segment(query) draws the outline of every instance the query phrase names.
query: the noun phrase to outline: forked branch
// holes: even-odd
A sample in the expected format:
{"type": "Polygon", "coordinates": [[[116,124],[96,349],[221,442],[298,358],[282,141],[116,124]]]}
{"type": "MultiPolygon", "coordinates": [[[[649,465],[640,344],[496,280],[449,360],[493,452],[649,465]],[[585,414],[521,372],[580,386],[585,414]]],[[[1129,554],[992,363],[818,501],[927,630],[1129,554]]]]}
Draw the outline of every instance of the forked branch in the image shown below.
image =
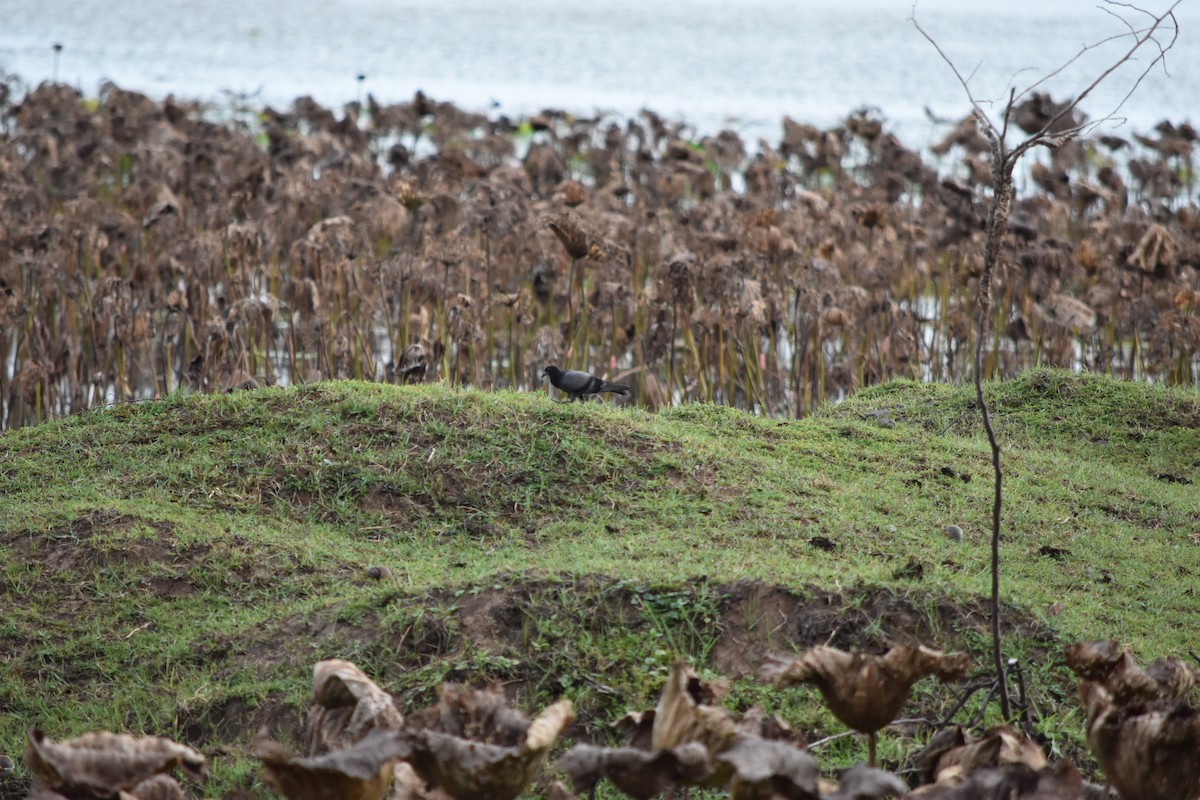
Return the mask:
{"type": "Polygon", "coordinates": [[[1000,128],[989,118],[971,88],[971,77],[965,77],[939,44],[917,21],[915,1],[909,21],[935,49],[959,81],[972,107],[972,114],[989,141],[992,152],[992,195],[988,210],[983,269],[979,280],[973,372],[977,400],[991,450],[994,478],[991,576],[992,580],[991,615],[993,654],[1001,713],[1006,721],[1012,719],[1001,633],[1000,577],[1000,541],[1003,494],[1003,475],[1000,446],[992,424],[990,410],[983,389],[983,344],[988,334],[988,321],[991,316],[991,285],[1008,225],[1008,217],[1014,191],[1013,170],[1020,157],[1036,146],[1054,147],[1106,121],[1110,121],[1151,71],[1161,63],[1165,67],[1166,55],[1177,43],[1179,32],[1175,10],[1181,0],[1175,0],[1164,13],[1156,15],[1128,3],[1106,0],[1105,11],[1120,20],[1128,30],[1084,47],[1067,61],[1020,91],[1010,82],[1000,128]],[[1006,141],[1012,112],[1020,100],[1079,60],[1086,53],[1104,44],[1131,36],[1133,45],[1050,116],[1042,127],[1010,150],[1006,141]],[[1065,120],[1074,120],[1076,111],[1098,86],[1150,44],[1157,48],[1157,54],[1140,73],[1118,105],[1105,116],[1092,123],[1080,123],[1063,130],[1058,127],[1065,120]],[[1152,20],[1148,26],[1138,29],[1116,11],[1114,6],[1146,15],[1152,20]],[[1159,35],[1169,30],[1169,41],[1160,41],[1159,35]]]}

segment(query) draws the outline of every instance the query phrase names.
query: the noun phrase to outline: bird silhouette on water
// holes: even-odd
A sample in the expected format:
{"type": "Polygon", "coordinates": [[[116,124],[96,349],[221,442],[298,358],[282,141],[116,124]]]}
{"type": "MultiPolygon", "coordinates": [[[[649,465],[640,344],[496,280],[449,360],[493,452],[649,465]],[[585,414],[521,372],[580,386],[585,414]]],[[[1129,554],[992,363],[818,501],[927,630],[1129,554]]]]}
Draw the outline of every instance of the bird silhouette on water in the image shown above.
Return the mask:
{"type": "Polygon", "coordinates": [[[630,395],[630,387],[625,384],[613,383],[586,372],[574,370],[562,370],[554,365],[548,365],[543,369],[542,377],[548,377],[553,386],[569,395],[571,401],[601,393],[613,393],[622,395],[626,397],[630,395]]]}

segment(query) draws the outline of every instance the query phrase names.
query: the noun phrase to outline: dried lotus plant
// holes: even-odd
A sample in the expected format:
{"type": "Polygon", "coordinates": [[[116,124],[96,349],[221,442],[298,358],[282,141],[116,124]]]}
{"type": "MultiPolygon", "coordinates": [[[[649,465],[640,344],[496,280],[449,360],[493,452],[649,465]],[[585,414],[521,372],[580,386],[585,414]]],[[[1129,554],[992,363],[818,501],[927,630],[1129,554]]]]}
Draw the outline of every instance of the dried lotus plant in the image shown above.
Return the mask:
{"type": "Polygon", "coordinates": [[[631,712],[610,725],[626,732],[631,746],[612,748],[579,744],[559,760],[558,766],[569,775],[576,790],[592,793],[604,777],[629,796],[642,800],[676,787],[728,785],[736,798],[770,797],[772,792],[788,796],[815,796],[816,764],[804,750],[804,740],[783,720],[754,705],[740,720],[716,704],[727,692],[726,683],[704,681],[681,660],[674,665],[655,709],[643,712],[631,712]]]}
{"type": "Polygon", "coordinates": [[[390,731],[374,730],[350,746],[313,757],[301,757],[289,752],[284,746],[269,738],[265,731],[260,731],[252,743],[252,753],[262,764],[264,778],[272,787],[289,800],[381,800],[392,778],[394,762],[409,752],[403,743],[390,731]]]}
{"type": "Polygon", "coordinates": [[[457,800],[510,800],[520,794],[536,775],[546,755],[563,731],[574,719],[572,704],[565,700],[554,703],[531,721],[520,712],[509,707],[500,693],[448,684],[443,687],[438,705],[410,717],[401,737],[409,751],[404,758],[425,782],[457,800]]]}
{"type": "Polygon", "coordinates": [[[959,653],[948,654],[922,646],[898,645],[882,656],[856,652],[846,652],[832,647],[820,645],[809,649],[798,657],[787,661],[769,657],[763,668],[763,678],[780,687],[810,682],[819,689],[833,714],[846,725],[869,736],[869,765],[876,766],[876,733],[894,720],[908,700],[911,688],[918,680],[933,675],[944,681],[963,679],[969,667],[969,656],[959,653]]]}
{"type": "Polygon", "coordinates": [[[728,687],[722,682],[703,681],[684,661],[677,661],[674,665],[656,707],[651,736],[651,747],[656,750],[669,749],[683,743],[695,741],[703,744],[713,756],[728,748],[737,734],[736,721],[728,711],[715,704],[727,693],[728,687]]]}
{"type": "Polygon", "coordinates": [[[923,786],[905,796],[914,800],[978,800],[982,798],[1010,800],[1085,800],[1083,779],[1077,768],[1070,761],[1061,760],[1051,765],[1036,769],[1023,762],[979,769],[962,776],[958,779],[923,786]]]}
{"type": "Polygon", "coordinates": [[[636,800],[647,800],[675,787],[695,785],[705,780],[712,772],[713,766],[706,748],[698,742],[688,742],[669,749],[646,750],[630,747],[609,748],[579,743],[558,760],[557,766],[569,776],[576,791],[594,794],[596,787],[603,778],[609,779],[620,791],[636,800]]]}
{"type": "Polygon", "coordinates": [[[770,800],[775,797],[791,798],[795,800],[820,800],[818,781],[820,772],[816,760],[806,751],[784,742],[767,740],[752,736],[739,736],[732,745],[715,757],[718,762],[730,768],[729,789],[733,800],[770,800]]]}
{"type": "Polygon", "coordinates": [[[1019,731],[1009,726],[999,726],[988,731],[981,738],[973,737],[963,726],[954,726],[935,735],[919,756],[920,772],[926,782],[954,785],[961,782],[965,776],[975,771],[1014,764],[1023,764],[1036,771],[1045,768],[1048,762],[1042,748],[1019,731]]]}
{"type": "Polygon", "coordinates": [[[1100,705],[1097,713],[1089,714],[1087,726],[1088,742],[1110,784],[1127,800],[1162,800],[1200,797],[1200,711],[1182,703],[1165,703],[1160,707],[1137,705],[1124,708],[1100,705]]]}
{"type": "Polygon", "coordinates": [[[308,724],[309,728],[309,756],[352,746],[373,730],[395,731],[401,727],[403,719],[391,696],[382,690],[353,663],[338,659],[318,661],[313,669],[313,692],[308,724]]]}
{"type": "Polygon", "coordinates": [[[149,800],[152,793],[154,797],[183,796],[174,778],[166,774],[177,766],[197,777],[205,764],[205,758],[194,750],[164,737],[152,736],[142,737],[106,732],[95,732],[62,742],[49,741],[37,728],[30,731],[25,760],[34,777],[34,791],[74,798],[112,798],[123,792],[149,800]]]}
{"type": "Polygon", "coordinates": [[[452,796],[443,791],[439,787],[429,785],[416,771],[411,765],[401,760],[394,766],[394,775],[392,787],[388,800],[453,800],[452,796]]]}
{"type": "Polygon", "coordinates": [[[139,800],[184,800],[185,795],[179,784],[172,776],[161,774],[147,779],[141,782],[128,792],[119,793],[121,800],[127,800],[127,796],[139,800]]]}
{"type": "Polygon", "coordinates": [[[1089,745],[1107,779],[1126,800],[1161,800],[1200,797],[1200,711],[1182,700],[1196,680],[1192,668],[1173,659],[1160,659],[1142,671],[1127,650],[1118,650],[1115,642],[1077,642],[1066,648],[1066,662],[1080,678],[1079,694],[1086,712],[1086,734],[1089,745]]]}
{"type": "MultiPolygon", "coordinates": [[[[1102,685],[1115,705],[1126,705],[1134,702],[1160,700],[1178,700],[1183,698],[1196,683],[1196,670],[1182,661],[1172,658],[1159,658],[1144,669],[1140,668],[1127,649],[1121,649],[1114,640],[1077,642],[1065,647],[1066,662],[1082,681],[1102,685]]],[[[1084,691],[1081,683],[1081,700],[1084,691]]]]}

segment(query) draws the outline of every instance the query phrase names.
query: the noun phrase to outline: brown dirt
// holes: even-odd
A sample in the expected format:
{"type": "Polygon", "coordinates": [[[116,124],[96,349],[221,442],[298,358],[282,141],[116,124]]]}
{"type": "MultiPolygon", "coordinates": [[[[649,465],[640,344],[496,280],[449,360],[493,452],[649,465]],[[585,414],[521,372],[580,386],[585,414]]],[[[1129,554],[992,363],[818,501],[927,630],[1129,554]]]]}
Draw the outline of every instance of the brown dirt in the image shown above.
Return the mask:
{"type": "MultiPolygon", "coordinates": [[[[342,618],[342,608],[282,621],[276,628],[256,634],[254,642],[230,643],[229,671],[267,671],[281,666],[306,674],[315,659],[353,651],[359,664],[410,709],[431,698],[436,687],[411,685],[413,672],[441,660],[460,664],[446,672],[447,679],[472,682],[501,680],[509,694],[519,699],[535,690],[550,694],[565,681],[592,680],[603,687],[606,667],[616,671],[640,668],[633,664],[598,664],[572,637],[583,634],[602,638],[616,630],[651,636],[653,627],[637,603],[644,589],[601,577],[562,581],[516,576],[501,578],[496,585],[460,593],[444,590],[421,597],[390,593],[379,599],[380,607],[398,603],[413,613],[414,622],[401,626],[382,625],[373,611],[350,623],[342,618]],[[536,629],[536,620],[558,614],[569,637],[559,641],[536,629]],[[466,665],[472,655],[507,657],[514,665],[485,668],[466,665]],[[530,641],[539,639],[549,652],[534,652],[530,641]]],[[[918,643],[958,650],[987,637],[987,607],[981,600],[962,604],[868,588],[833,592],[810,586],[798,589],[752,581],[690,589],[719,610],[715,636],[706,666],[729,678],[754,678],[767,654],[786,654],[819,643],[880,653],[895,643],[918,643]]],[[[260,724],[261,710],[221,703],[189,723],[191,729],[219,732],[222,738],[245,741],[260,724]]],[[[582,705],[575,729],[582,732],[624,710],[630,698],[605,696],[602,690],[592,706],[582,705]]],[[[1021,640],[1053,648],[1053,637],[1046,628],[1010,613],[1009,624],[1021,640]]]]}
{"type": "Polygon", "coordinates": [[[52,571],[75,571],[121,565],[140,566],[152,563],[170,562],[176,558],[173,526],[105,509],[96,509],[61,526],[39,534],[0,532],[0,541],[12,546],[18,558],[36,560],[52,571]],[[125,534],[139,526],[151,529],[155,534],[151,537],[129,537],[110,543],[103,540],[114,534],[125,534]]]}

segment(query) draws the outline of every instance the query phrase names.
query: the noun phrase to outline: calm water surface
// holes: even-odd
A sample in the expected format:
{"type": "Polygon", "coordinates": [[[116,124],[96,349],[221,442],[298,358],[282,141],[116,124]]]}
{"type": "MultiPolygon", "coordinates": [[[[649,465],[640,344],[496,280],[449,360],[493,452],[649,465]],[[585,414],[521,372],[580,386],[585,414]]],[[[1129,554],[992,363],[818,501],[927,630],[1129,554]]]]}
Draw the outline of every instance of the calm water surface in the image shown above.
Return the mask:
{"type": "MultiPolygon", "coordinates": [[[[918,145],[937,135],[924,110],[956,119],[968,110],[963,90],[932,46],[910,25],[911,0],[393,0],[176,0],[0,0],[0,69],[34,84],[55,75],[93,95],[104,80],[153,95],[220,101],[234,92],[280,107],[305,93],[332,107],[372,92],[383,103],[410,99],[416,90],[470,109],[516,114],[553,106],[584,115],[606,110],[625,117],[647,107],[707,134],[729,126],[749,137],[778,140],[782,116],[831,126],[859,106],[878,107],[894,132],[918,145]],[[56,67],[52,43],[64,45],[56,67]]],[[[1004,98],[1011,77],[1022,85],[1073,57],[1084,45],[1127,30],[1098,0],[920,0],[917,17],[959,66],[980,99],[1004,98]]],[[[1161,119],[1200,120],[1200,15],[1197,0],[1182,0],[1177,9],[1184,34],[1166,66],[1148,78],[1121,111],[1135,130],[1145,130],[1161,119]]],[[[1128,46],[1128,39],[1095,50],[1048,86],[1057,96],[1076,91],[1128,46]]],[[[1135,74],[1126,68],[1115,75],[1085,106],[1094,118],[1110,112],[1129,90],[1135,74]]],[[[1147,7],[1160,12],[1170,5],[1158,0],[1147,7]]],[[[1126,14],[1137,24],[1147,18],[1126,14]]]]}

